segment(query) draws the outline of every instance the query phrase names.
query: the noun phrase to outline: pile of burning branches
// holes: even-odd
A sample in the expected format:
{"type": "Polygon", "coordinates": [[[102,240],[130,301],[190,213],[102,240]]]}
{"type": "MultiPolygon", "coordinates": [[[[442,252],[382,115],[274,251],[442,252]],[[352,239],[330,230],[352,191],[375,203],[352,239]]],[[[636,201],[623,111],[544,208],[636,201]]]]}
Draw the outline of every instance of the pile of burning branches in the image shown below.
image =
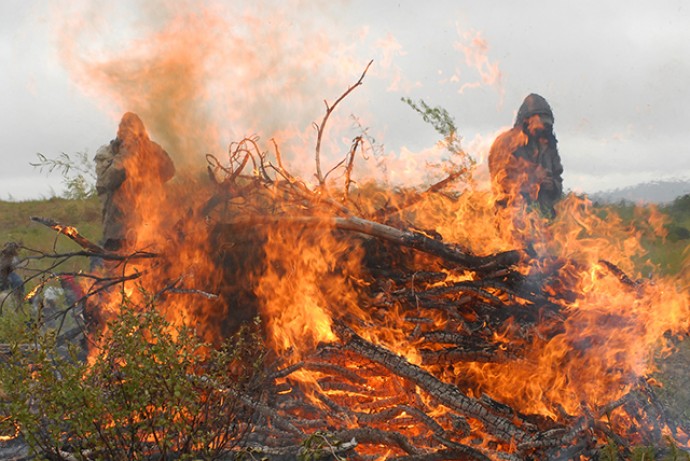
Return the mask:
{"type": "MultiPolygon", "coordinates": [[[[252,240],[239,239],[246,248],[266,244],[268,234],[288,228],[298,228],[292,235],[317,247],[327,233],[345,244],[344,256],[361,251],[362,270],[355,281],[342,274],[337,261],[331,270],[342,283],[354,285],[359,309],[333,304],[325,308],[332,317],[332,341],[318,343],[306,353],[284,348],[276,360],[278,369],[270,375],[268,401],[256,406],[260,416],[247,441],[260,456],[293,458],[306,449],[295,442],[306,440],[325,457],[414,460],[457,459],[560,459],[597,458],[603,441],[611,440],[627,451],[636,443],[663,447],[667,436],[687,445],[687,428],[676,427],[667,417],[647,379],[612,368],[607,371],[619,390],[611,400],[578,402],[577,408],[566,408],[546,392],[541,396],[544,412],[522,411],[520,395],[502,402],[482,391],[493,387],[473,380],[494,366],[509,373],[536,359],[535,349],[563,337],[570,343],[563,360],[586,354],[591,337],[569,338],[567,323],[579,321],[570,306],[579,296],[562,259],[539,259],[529,247],[479,256],[400,219],[407,207],[440,190],[460,175],[459,171],[417,196],[406,196],[397,204],[375,208],[367,215],[348,191],[354,149],[342,163],[345,188],[336,198],[319,176],[318,186],[312,188],[285,170],[276,147],[274,164],[258,148],[254,140],[244,140],[231,153],[230,167],[223,169],[212,159],[214,178],[220,169],[225,175],[204,211],[209,214],[222,203],[223,211],[214,232],[221,235],[219,247],[237,245],[239,235],[251,228],[252,240]]],[[[641,297],[644,282],[632,280],[614,264],[600,259],[598,271],[619,289],[641,297]]],[[[567,369],[570,365],[556,362],[546,366],[567,369]]],[[[591,377],[582,376],[583,381],[597,378],[594,364],[591,377]]],[[[289,266],[284,260],[266,263],[289,266]]],[[[265,259],[265,250],[255,250],[257,255],[265,259]]],[[[606,327],[597,334],[612,334],[606,327]]],[[[278,271],[286,274],[290,269],[282,266],[278,271]]],[[[511,377],[491,376],[494,380],[511,377]]]]}
{"type": "MultiPolygon", "coordinates": [[[[658,302],[646,282],[633,280],[614,263],[599,258],[591,266],[576,256],[549,255],[537,241],[542,228],[551,225],[537,214],[523,210],[497,210],[489,203],[483,216],[499,227],[522,226],[538,237],[511,239],[524,245],[482,255],[458,242],[448,244],[434,227],[418,227],[424,207],[444,202],[477,204],[482,194],[443,194],[444,188],[467,177],[467,163],[449,172],[447,177],[422,192],[407,194],[384,193],[385,199],[375,201],[376,191],[354,194],[352,176],[357,149],[363,148],[364,139],[358,137],[343,160],[322,175],[319,142],[315,151],[316,179],[312,186],[288,171],[274,142],[272,156],[260,150],[255,140],[246,139],[231,148],[228,166],[209,156],[209,171],[218,189],[203,209],[204,216],[214,216],[216,248],[230,248],[228,261],[238,261],[246,249],[263,263],[247,269],[258,312],[262,313],[278,362],[287,364],[271,374],[274,389],[250,438],[263,455],[296,454],[294,442],[308,437],[327,454],[365,459],[567,459],[596,457],[602,440],[611,440],[626,449],[635,444],[662,446],[666,436],[687,445],[687,431],[668,420],[647,379],[617,350],[626,346],[607,339],[647,328],[642,319],[615,310],[583,314],[574,306],[587,301],[580,273],[585,272],[617,292],[626,292],[630,313],[634,303],[658,302]],[[308,268],[296,262],[314,247],[328,250],[327,266],[313,279],[308,268]],[[309,304],[296,337],[282,330],[300,314],[286,314],[295,304],[309,304]],[[613,359],[597,357],[610,347],[613,359]],[[524,381],[539,381],[538,374],[547,378],[532,387],[524,381]],[[302,281],[317,285],[315,294],[302,281]],[[327,182],[335,171],[341,180],[327,182]],[[275,295],[290,290],[288,297],[275,295]],[[334,291],[333,285],[349,288],[334,291]],[[601,329],[586,329],[596,323],[601,329]]],[[[317,129],[319,141],[333,106],[326,104],[326,115],[317,129]]],[[[337,102],[360,84],[361,78],[337,102]]]]}
{"type": "MultiPolygon", "coordinates": [[[[586,222],[587,202],[570,196],[553,223],[531,210],[495,207],[484,192],[443,192],[468,176],[468,164],[454,167],[444,179],[423,191],[391,191],[380,185],[358,185],[353,179],[356,156],[365,148],[366,138],[357,136],[345,158],[323,174],[320,145],[328,118],[338,103],[363,82],[364,75],[331,106],[317,129],[316,176],[311,183],[289,172],[276,142],[270,152],[262,151],[256,138],[233,144],[227,159],[207,156],[211,187],[193,197],[189,213],[163,239],[157,251],[124,255],[105,251],[69,227],[44,219],[35,219],[76,241],[84,251],[62,257],[87,256],[112,263],[118,274],[78,275],[92,281],[78,301],[88,306],[90,299],[99,299],[94,309],[111,310],[102,294],[119,284],[150,283],[163,312],[182,311],[181,303],[165,306],[185,295],[183,323],[191,321],[212,342],[237,330],[244,322],[260,316],[268,354],[259,393],[232,395],[251,412],[229,457],[245,455],[255,459],[333,459],[460,460],[594,459],[608,440],[629,454],[634,445],[688,446],[688,429],[670,420],[656,396],[646,366],[655,342],[670,338],[688,328],[677,316],[687,314],[687,296],[664,283],[635,280],[621,268],[621,260],[595,259],[583,249],[551,252],[553,235],[563,235],[568,245],[579,238],[568,226],[591,231],[602,221],[586,222]],[[209,260],[208,274],[200,275],[199,259],[209,260]],[[474,219],[488,225],[473,231],[474,219]],[[441,221],[451,215],[451,225],[441,221]],[[651,316],[662,322],[653,326],[651,316]]],[[[591,249],[595,239],[584,239],[583,248],[591,249]]],[[[108,353],[92,345],[90,354],[108,353]]]]}

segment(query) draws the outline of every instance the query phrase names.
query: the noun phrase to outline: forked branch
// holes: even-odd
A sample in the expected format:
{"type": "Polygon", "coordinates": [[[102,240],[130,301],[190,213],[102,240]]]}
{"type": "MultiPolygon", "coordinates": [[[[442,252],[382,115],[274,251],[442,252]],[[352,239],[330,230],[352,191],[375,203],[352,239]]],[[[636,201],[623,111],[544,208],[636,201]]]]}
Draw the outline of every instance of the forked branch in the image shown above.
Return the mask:
{"type": "Polygon", "coordinates": [[[327,101],[324,100],[326,108],[326,112],[322,120],[321,124],[315,124],[317,131],[317,139],[315,151],[316,172],[319,185],[322,186],[325,182],[325,178],[321,171],[320,156],[321,147],[323,135],[325,131],[325,127],[328,120],[337,105],[355,89],[362,84],[364,78],[373,61],[372,59],[367,65],[356,83],[352,85],[330,106],[327,101]]]}

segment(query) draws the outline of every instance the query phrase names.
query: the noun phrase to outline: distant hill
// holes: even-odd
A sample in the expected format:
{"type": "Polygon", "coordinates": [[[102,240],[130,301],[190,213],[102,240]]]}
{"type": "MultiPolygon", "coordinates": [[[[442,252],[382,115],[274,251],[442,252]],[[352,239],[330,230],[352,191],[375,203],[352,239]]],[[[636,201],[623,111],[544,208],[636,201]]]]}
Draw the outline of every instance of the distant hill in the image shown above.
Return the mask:
{"type": "Polygon", "coordinates": [[[683,195],[690,194],[690,180],[686,179],[678,180],[654,181],[617,189],[604,191],[588,194],[591,200],[600,202],[613,203],[624,201],[636,203],[654,203],[661,204],[671,202],[678,197],[683,195]]]}

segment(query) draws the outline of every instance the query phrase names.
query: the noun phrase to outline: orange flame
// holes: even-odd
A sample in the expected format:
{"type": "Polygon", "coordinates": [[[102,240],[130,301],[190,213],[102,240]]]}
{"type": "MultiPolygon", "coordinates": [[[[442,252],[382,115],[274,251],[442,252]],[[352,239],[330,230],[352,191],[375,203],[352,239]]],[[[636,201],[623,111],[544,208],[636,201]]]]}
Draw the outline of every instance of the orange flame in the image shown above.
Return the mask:
{"type": "MultiPolygon", "coordinates": [[[[539,190],[505,189],[499,197],[488,191],[469,190],[454,198],[440,193],[425,194],[415,204],[389,213],[399,222],[480,255],[525,248],[530,255],[517,268],[527,281],[539,275],[555,311],[567,313],[559,331],[540,331],[521,336],[519,323],[512,318],[488,336],[502,352],[518,346],[524,353],[519,360],[502,363],[459,362],[438,372],[442,378],[509,404],[523,412],[543,414],[559,420],[563,411],[575,416],[623,396],[637,379],[653,370],[653,355],[665,346],[664,335],[690,329],[687,270],[680,278],[644,279],[639,269],[641,262],[651,268],[637,234],[614,215],[598,216],[589,200],[570,195],[558,204],[556,218],[550,222],[518,199],[524,195],[535,197],[539,190]],[[504,208],[495,204],[510,197],[504,208]]],[[[127,195],[134,218],[129,224],[136,236],[136,249],[152,249],[164,256],[154,264],[128,262],[122,267],[126,274],[140,274],[137,282],[154,293],[166,293],[160,302],[168,315],[178,323],[195,323],[212,341],[223,337],[228,322],[243,316],[243,305],[255,303],[265,323],[267,341],[279,355],[298,361],[322,343],[334,342],[333,320],[348,317],[357,319],[355,330],[360,336],[406,357],[412,364],[422,364],[410,319],[394,304],[378,311],[375,303],[385,304],[385,288],[376,300],[368,298],[364,243],[338,237],[337,230],[325,225],[267,223],[240,230],[257,239],[255,247],[244,253],[233,248],[221,217],[200,210],[220,190],[191,180],[178,165],[179,176],[167,189],[159,182],[151,193],[127,195]],[[179,297],[168,287],[170,281],[223,297],[209,299],[179,297]],[[223,265],[228,254],[234,258],[234,272],[223,265]],[[226,282],[241,285],[241,290],[226,289],[226,282]]],[[[284,55],[268,53],[277,62],[266,62],[245,37],[211,11],[183,12],[157,31],[114,57],[94,63],[80,60],[74,46],[65,45],[65,56],[97,90],[114,95],[120,104],[139,113],[177,159],[194,159],[209,146],[218,147],[223,130],[209,122],[207,111],[217,110],[208,89],[221,90],[219,81],[204,85],[210,67],[229,71],[222,83],[232,82],[230,94],[220,91],[221,111],[229,124],[237,124],[242,136],[264,124],[282,139],[298,138],[293,161],[303,163],[306,138],[301,127],[275,127],[285,114],[269,110],[285,91],[296,111],[310,105],[290,90],[319,65],[319,54],[298,53],[300,65],[283,73],[284,55]],[[233,39],[235,47],[223,52],[220,37],[233,39]]],[[[275,183],[254,203],[240,192],[226,200],[244,212],[270,203],[276,216],[298,215],[318,219],[317,213],[298,201],[286,200],[275,183]]],[[[399,204],[400,194],[359,185],[358,210],[372,215],[383,205],[399,204]]],[[[483,81],[500,85],[500,72],[485,58],[486,44],[477,36],[465,51],[469,60],[481,68],[483,81]]],[[[414,254],[404,264],[427,265],[449,276],[438,284],[480,279],[477,273],[449,269],[424,256],[414,254]]],[[[128,164],[133,179],[148,186],[156,182],[151,164],[128,164]]],[[[299,183],[316,200],[332,200],[328,184],[319,188],[299,183]]],[[[285,38],[279,27],[260,29],[270,45],[285,38]]],[[[238,16],[245,27],[266,27],[259,18],[248,13],[238,16]]],[[[463,309],[464,297],[457,296],[456,314],[465,320],[482,321],[463,309]]],[[[451,324],[447,317],[431,312],[426,319],[440,329],[451,324]]],[[[145,302],[133,282],[125,283],[122,292],[139,302],[145,302]]],[[[661,214],[654,210],[647,218],[653,232],[663,230],[661,214]]],[[[293,377],[316,386],[319,374],[301,371],[293,377]]],[[[488,287],[484,296],[494,296],[508,306],[510,296],[488,287]]],[[[517,135],[501,148],[510,151],[523,140],[517,135]]],[[[517,308],[534,307],[529,299],[514,301],[517,308]]],[[[331,44],[325,39],[316,45],[329,51],[331,44]]],[[[409,169],[418,173],[420,164],[410,161],[409,169]]],[[[247,182],[257,179],[256,165],[247,182]]],[[[512,183],[521,185],[534,183],[525,179],[512,183]]],[[[117,304],[105,301],[106,310],[117,304]]],[[[282,182],[295,180],[284,174],[282,182]]]]}

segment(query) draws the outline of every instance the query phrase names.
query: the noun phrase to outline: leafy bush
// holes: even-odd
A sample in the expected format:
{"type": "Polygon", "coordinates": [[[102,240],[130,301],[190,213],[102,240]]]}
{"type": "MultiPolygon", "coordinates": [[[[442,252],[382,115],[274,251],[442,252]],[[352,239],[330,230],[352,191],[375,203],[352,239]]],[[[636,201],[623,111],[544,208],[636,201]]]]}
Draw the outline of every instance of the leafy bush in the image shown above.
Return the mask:
{"type": "Polygon", "coordinates": [[[189,327],[177,328],[170,325],[150,303],[143,310],[124,305],[119,317],[109,325],[110,331],[98,356],[90,366],[79,362],[73,350],[68,353],[57,349],[54,335],[42,333],[38,326],[29,324],[20,334],[6,363],[0,370],[4,418],[11,420],[34,452],[56,459],[217,459],[236,447],[242,438],[252,412],[240,396],[260,391],[262,353],[256,332],[247,330],[240,332],[220,348],[214,348],[200,340],[189,327]]]}
{"type": "Polygon", "coordinates": [[[675,242],[681,240],[686,240],[690,239],[690,230],[684,227],[676,225],[671,224],[666,226],[668,233],[668,238],[671,242],[675,242]]]}
{"type": "Polygon", "coordinates": [[[690,194],[685,194],[687,195],[680,196],[675,199],[668,208],[670,213],[678,215],[690,216],[690,194]]]}
{"type": "Polygon", "coordinates": [[[96,196],[96,191],[95,184],[96,180],[95,165],[86,152],[78,152],[71,156],[63,152],[56,158],[50,158],[40,153],[37,154],[38,160],[36,163],[30,163],[34,168],[38,168],[42,171],[46,170],[51,173],[57,170],[62,174],[65,189],[61,197],[71,199],[84,199],[96,196]]]}
{"type": "Polygon", "coordinates": [[[425,122],[430,124],[436,132],[443,136],[443,144],[450,156],[444,160],[442,164],[428,164],[428,167],[435,169],[442,169],[447,174],[455,176],[463,183],[469,184],[473,181],[472,172],[476,164],[475,160],[462,148],[461,143],[462,138],[459,133],[454,119],[447,110],[439,106],[433,107],[422,100],[415,102],[408,98],[401,98],[402,101],[409,106],[422,117],[425,122]]]}
{"type": "Polygon", "coordinates": [[[678,448],[671,439],[667,439],[667,446],[659,447],[641,446],[630,449],[619,446],[613,440],[609,440],[607,444],[600,448],[599,459],[602,461],[621,461],[625,460],[636,461],[690,461],[690,454],[678,448]]]}

